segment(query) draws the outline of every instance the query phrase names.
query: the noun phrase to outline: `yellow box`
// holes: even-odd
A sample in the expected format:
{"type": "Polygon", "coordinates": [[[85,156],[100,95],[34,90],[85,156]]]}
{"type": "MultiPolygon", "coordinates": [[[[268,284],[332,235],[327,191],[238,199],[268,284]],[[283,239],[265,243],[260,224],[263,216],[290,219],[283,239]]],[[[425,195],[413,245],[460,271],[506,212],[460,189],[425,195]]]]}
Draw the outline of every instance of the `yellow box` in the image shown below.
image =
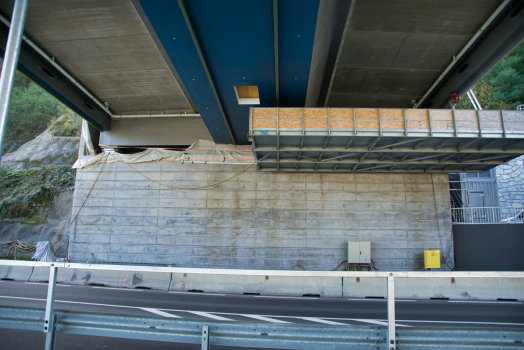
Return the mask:
{"type": "Polygon", "coordinates": [[[425,269],[438,269],[441,267],[440,260],[440,250],[425,250],[424,253],[424,261],[425,269]]]}

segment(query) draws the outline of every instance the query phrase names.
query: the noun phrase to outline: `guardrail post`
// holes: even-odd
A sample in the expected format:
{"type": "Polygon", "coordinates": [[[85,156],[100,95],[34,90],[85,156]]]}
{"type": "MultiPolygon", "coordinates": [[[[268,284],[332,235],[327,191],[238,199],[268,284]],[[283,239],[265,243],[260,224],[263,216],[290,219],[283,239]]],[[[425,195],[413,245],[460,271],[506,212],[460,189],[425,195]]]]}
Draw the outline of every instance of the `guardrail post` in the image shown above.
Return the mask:
{"type": "Polygon", "coordinates": [[[390,350],[395,350],[396,346],[395,329],[395,306],[394,283],[394,278],[391,272],[389,277],[388,275],[387,288],[387,294],[388,328],[388,346],[390,350]]]}
{"type": "Polygon", "coordinates": [[[209,338],[209,329],[210,329],[209,325],[203,325],[202,330],[202,345],[201,349],[204,350],[208,350],[210,349],[209,338]]]}
{"type": "Polygon", "coordinates": [[[51,263],[50,271],[48,287],[48,291],[46,305],[44,324],[44,332],[47,333],[46,337],[45,350],[54,350],[55,343],[56,323],[57,318],[54,312],[54,297],[56,282],[57,270],[58,268],[51,263]]]}

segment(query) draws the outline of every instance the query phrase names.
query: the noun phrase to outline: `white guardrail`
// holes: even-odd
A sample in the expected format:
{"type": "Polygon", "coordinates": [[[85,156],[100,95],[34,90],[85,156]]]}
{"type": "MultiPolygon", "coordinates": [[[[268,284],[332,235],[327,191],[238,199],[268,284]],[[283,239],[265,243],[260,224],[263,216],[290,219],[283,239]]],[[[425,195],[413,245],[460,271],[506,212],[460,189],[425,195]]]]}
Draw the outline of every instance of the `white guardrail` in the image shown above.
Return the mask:
{"type": "Polygon", "coordinates": [[[0,266],[25,267],[46,267],[50,269],[46,307],[45,312],[26,309],[0,308],[0,328],[31,329],[38,329],[38,323],[46,334],[45,350],[54,350],[55,332],[59,332],[89,335],[202,344],[202,349],[209,349],[209,344],[228,346],[252,346],[270,348],[309,349],[377,349],[396,350],[398,333],[403,332],[402,348],[417,348],[431,346],[432,349],[454,349],[469,348],[476,344],[475,349],[514,346],[515,342],[522,343],[524,336],[524,330],[470,329],[423,329],[413,328],[400,331],[395,329],[395,278],[497,278],[524,279],[524,272],[477,272],[421,271],[386,272],[372,271],[313,271],[216,269],[118,265],[107,265],[59,262],[35,262],[7,260],[0,262],[0,266]],[[153,326],[153,319],[127,316],[100,315],[66,311],[54,312],[54,297],[58,268],[163,273],[212,274],[219,275],[298,277],[353,277],[387,279],[387,330],[354,326],[330,328],[317,328],[271,324],[271,334],[257,332],[250,324],[230,326],[216,323],[211,326],[174,320],[162,320],[153,326]]]}
{"type": "Polygon", "coordinates": [[[464,207],[462,208],[451,208],[452,218],[452,224],[485,224],[508,223],[524,223],[524,207],[464,207]]]}

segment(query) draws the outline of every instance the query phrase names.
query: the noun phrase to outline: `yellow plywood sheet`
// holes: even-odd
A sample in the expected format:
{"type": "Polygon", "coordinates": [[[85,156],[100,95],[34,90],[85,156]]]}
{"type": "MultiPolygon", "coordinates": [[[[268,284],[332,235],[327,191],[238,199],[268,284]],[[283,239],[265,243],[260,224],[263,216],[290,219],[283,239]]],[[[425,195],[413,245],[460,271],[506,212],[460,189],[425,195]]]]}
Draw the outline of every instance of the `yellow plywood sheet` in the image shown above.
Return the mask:
{"type": "Polygon", "coordinates": [[[337,120],[331,120],[331,129],[353,129],[354,124],[352,120],[351,121],[337,120]]]}
{"type": "Polygon", "coordinates": [[[382,129],[400,129],[404,130],[404,122],[402,121],[382,121],[382,129]]]}
{"type": "Polygon", "coordinates": [[[253,120],[252,125],[253,128],[276,128],[277,125],[276,120],[253,120]]]}
{"type": "Polygon", "coordinates": [[[280,120],[279,118],[279,128],[302,128],[302,120],[280,120]]]}
{"type": "Polygon", "coordinates": [[[407,121],[407,126],[408,130],[429,130],[429,122],[427,121],[414,121],[411,120],[407,121]]]}
{"type": "Polygon", "coordinates": [[[453,131],[454,129],[454,125],[453,121],[434,121],[432,118],[432,127],[433,131],[440,131],[438,130],[447,131],[453,131]]]}
{"type": "Polygon", "coordinates": [[[395,109],[381,109],[380,112],[380,117],[382,121],[388,121],[386,120],[397,121],[402,121],[402,123],[404,119],[403,116],[403,110],[395,109]]]}
{"type": "Polygon", "coordinates": [[[358,120],[357,121],[357,130],[360,129],[379,129],[379,125],[378,121],[377,121],[358,120]]]}
{"type": "Polygon", "coordinates": [[[328,127],[328,123],[326,119],[325,121],[319,120],[305,120],[305,128],[325,128],[327,129],[328,127]]]}
{"type": "Polygon", "coordinates": [[[304,111],[304,115],[305,119],[323,119],[327,120],[328,118],[328,116],[327,109],[305,109],[304,111]]]}
{"type": "Polygon", "coordinates": [[[355,115],[357,120],[377,120],[378,122],[378,109],[356,109],[355,115]]]}
{"type": "Polygon", "coordinates": [[[279,120],[286,119],[302,119],[302,109],[279,109],[278,112],[278,116],[279,120]]]}
{"type": "Polygon", "coordinates": [[[431,117],[432,123],[433,125],[433,121],[453,121],[453,115],[451,110],[431,110],[431,117]]]}
{"type": "Polygon", "coordinates": [[[253,120],[260,119],[276,119],[277,117],[277,110],[274,108],[271,109],[253,108],[252,112],[252,116],[253,120]]]}
{"type": "Polygon", "coordinates": [[[423,121],[427,121],[428,119],[428,111],[426,110],[411,109],[407,109],[406,112],[406,120],[423,121]]]}
{"type": "Polygon", "coordinates": [[[330,108],[330,119],[332,120],[336,119],[349,120],[353,120],[353,109],[336,109],[330,108]]]}

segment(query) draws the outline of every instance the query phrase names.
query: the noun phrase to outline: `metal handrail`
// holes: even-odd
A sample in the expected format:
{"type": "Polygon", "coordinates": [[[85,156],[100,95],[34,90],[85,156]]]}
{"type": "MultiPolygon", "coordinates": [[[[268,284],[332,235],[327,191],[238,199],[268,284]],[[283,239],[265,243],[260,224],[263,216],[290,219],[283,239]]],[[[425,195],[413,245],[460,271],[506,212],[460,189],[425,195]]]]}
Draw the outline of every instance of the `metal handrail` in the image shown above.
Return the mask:
{"type": "Polygon", "coordinates": [[[508,223],[513,224],[524,223],[524,207],[463,207],[461,208],[451,208],[452,218],[452,224],[485,224],[508,223]]]}
{"type": "MultiPolygon", "coordinates": [[[[58,268],[121,271],[205,274],[225,275],[258,276],[303,277],[348,277],[381,278],[387,279],[387,345],[394,349],[396,345],[395,308],[395,290],[394,286],[395,278],[506,278],[524,278],[524,272],[469,272],[441,271],[404,271],[396,272],[374,271],[306,271],[284,270],[252,270],[230,269],[190,268],[154,266],[111,265],[89,264],[62,262],[43,262],[11,261],[0,261],[0,266],[41,267],[49,267],[50,271],[46,304],[44,315],[44,332],[47,333],[45,350],[54,350],[55,336],[58,323],[57,313],[54,312],[54,297],[58,268]]],[[[209,327],[202,327],[203,346],[209,347],[209,327]]],[[[267,343],[256,344],[256,346],[274,347],[275,344],[267,343]]],[[[131,338],[132,328],[127,333],[131,338]]]]}

